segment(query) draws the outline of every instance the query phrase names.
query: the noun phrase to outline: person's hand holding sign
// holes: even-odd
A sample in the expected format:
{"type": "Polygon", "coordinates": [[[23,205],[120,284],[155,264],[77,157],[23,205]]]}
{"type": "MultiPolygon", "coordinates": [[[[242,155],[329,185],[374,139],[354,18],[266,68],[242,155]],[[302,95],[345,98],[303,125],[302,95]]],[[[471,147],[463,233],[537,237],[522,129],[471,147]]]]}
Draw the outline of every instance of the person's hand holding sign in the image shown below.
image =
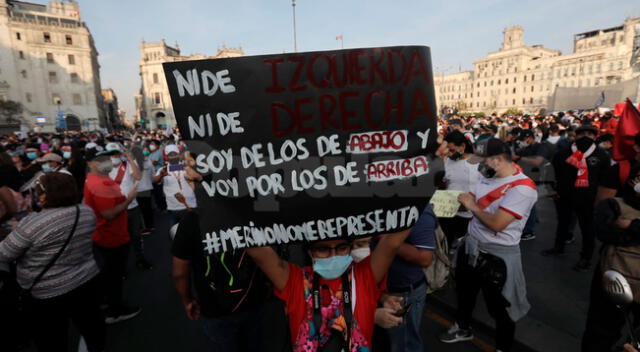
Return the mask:
{"type": "Polygon", "coordinates": [[[200,316],[200,309],[199,305],[195,299],[193,299],[189,301],[184,303],[184,307],[186,314],[188,318],[189,319],[194,321],[199,320],[200,316]]]}
{"type": "Polygon", "coordinates": [[[477,206],[475,202],[475,199],[471,194],[467,193],[462,193],[458,196],[458,200],[464,208],[470,211],[472,211],[477,208],[477,206]]]}

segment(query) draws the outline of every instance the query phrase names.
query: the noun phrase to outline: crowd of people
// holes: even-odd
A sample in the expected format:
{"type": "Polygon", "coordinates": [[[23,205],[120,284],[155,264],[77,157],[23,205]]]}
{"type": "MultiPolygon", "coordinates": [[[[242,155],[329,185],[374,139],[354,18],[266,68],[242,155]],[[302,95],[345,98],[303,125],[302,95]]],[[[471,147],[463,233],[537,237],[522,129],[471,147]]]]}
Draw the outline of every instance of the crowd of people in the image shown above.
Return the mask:
{"type": "MultiPolygon", "coordinates": [[[[438,148],[431,157],[443,160],[444,169],[434,176],[437,189],[461,191],[459,212],[452,218],[439,218],[428,205],[411,230],[368,238],[336,239],[283,247],[266,247],[210,254],[203,250],[198,217],[211,215],[197,212],[196,185],[203,178],[191,167],[195,164],[177,130],[120,132],[111,134],[74,132],[0,136],[0,296],[4,321],[18,322],[2,346],[17,351],[32,339],[39,351],[66,351],[69,321],[74,323],[90,351],[105,351],[105,326],[135,318],[142,310],[129,302],[122,291],[130,256],[138,270],[154,270],[153,256],[145,251],[145,241],[155,229],[154,216],[166,212],[171,227],[173,283],[189,319],[200,321],[210,351],[423,351],[436,341],[423,341],[421,324],[430,285],[423,272],[435,259],[437,233],[442,229],[455,264],[454,282],[458,305],[454,324],[439,335],[441,342],[452,343],[473,340],[472,315],[480,291],[495,322],[496,351],[509,351],[513,348],[516,323],[530,311],[519,243],[537,239],[537,203],[542,196],[554,199],[557,217],[555,239],[541,255],[560,257],[580,232],[581,251],[572,269],[593,272],[590,304],[581,351],[609,351],[621,336],[623,320],[600,286],[607,250],[596,250],[596,237],[606,245],[634,248],[639,243],[640,220],[619,209],[640,210],[640,133],[635,139],[637,157],[614,161],[612,155],[618,118],[609,113],[571,112],[532,116],[493,115],[480,117],[448,116],[438,122],[438,148]]],[[[632,309],[640,313],[636,302],[632,309]]]]}

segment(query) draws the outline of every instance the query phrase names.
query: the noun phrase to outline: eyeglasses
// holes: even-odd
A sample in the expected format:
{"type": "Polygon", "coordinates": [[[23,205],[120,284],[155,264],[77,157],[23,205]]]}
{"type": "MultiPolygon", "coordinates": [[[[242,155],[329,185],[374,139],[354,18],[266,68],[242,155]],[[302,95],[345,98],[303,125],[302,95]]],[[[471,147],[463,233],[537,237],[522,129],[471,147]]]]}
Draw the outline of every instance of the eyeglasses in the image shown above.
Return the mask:
{"type": "Polygon", "coordinates": [[[350,253],[351,249],[351,244],[345,243],[333,247],[327,246],[320,246],[309,248],[314,257],[321,258],[325,258],[329,257],[333,255],[346,255],[350,253]]]}

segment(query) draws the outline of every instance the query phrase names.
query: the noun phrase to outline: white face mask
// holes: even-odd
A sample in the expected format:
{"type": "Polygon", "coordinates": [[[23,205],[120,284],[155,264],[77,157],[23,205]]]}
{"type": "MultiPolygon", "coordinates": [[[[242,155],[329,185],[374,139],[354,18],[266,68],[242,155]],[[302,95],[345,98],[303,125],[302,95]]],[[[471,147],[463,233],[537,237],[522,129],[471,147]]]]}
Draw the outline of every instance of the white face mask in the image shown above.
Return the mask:
{"type": "Polygon", "coordinates": [[[640,193],[640,183],[638,183],[634,185],[634,190],[636,193],[640,193]]]}
{"type": "Polygon", "coordinates": [[[112,157],[111,160],[113,166],[119,166],[121,163],[121,159],[118,157],[112,157]]]}
{"type": "Polygon", "coordinates": [[[150,152],[151,150],[152,152],[156,150],[157,149],[155,145],[151,144],[152,145],[149,145],[150,152]]]}
{"type": "Polygon", "coordinates": [[[351,251],[351,255],[356,263],[361,261],[370,256],[371,251],[369,247],[363,247],[365,248],[360,248],[354,249],[351,251]]]}
{"type": "Polygon", "coordinates": [[[98,164],[97,169],[101,174],[108,174],[113,168],[112,161],[110,160],[106,160],[98,164]]]}

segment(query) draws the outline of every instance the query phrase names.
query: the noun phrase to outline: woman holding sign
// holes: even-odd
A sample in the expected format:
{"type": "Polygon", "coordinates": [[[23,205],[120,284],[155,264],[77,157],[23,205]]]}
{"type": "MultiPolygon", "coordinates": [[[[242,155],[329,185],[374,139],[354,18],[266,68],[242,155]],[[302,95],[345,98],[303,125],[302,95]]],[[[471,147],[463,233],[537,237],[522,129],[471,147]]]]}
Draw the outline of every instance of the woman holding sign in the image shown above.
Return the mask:
{"type": "MultiPolygon", "coordinates": [[[[478,167],[478,163],[470,163],[473,152],[473,148],[470,140],[466,138],[464,134],[456,130],[447,134],[438,151],[438,155],[444,158],[445,173],[441,184],[441,188],[468,193],[478,181],[481,177],[478,167]]],[[[438,220],[447,238],[450,248],[457,238],[463,237],[466,234],[468,225],[472,217],[472,213],[462,207],[453,218],[439,218],[438,220]]]]}
{"type": "Polygon", "coordinates": [[[251,248],[246,250],[275,286],[275,294],[286,303],[294,352],[370,351],[374,324],[374,318],[378,300],[384,285],[383,280],[399,248],[409,233],[409,229],[401,232],[381,236],[379,243],[370,256],[357,263],[353,263],[350,253],[352,248],[350,241],[342,239],[315,242],[307,245],[307,252],[311,259],[313,266],[300,267],[281,259],[272,247],[251,248]]]}

